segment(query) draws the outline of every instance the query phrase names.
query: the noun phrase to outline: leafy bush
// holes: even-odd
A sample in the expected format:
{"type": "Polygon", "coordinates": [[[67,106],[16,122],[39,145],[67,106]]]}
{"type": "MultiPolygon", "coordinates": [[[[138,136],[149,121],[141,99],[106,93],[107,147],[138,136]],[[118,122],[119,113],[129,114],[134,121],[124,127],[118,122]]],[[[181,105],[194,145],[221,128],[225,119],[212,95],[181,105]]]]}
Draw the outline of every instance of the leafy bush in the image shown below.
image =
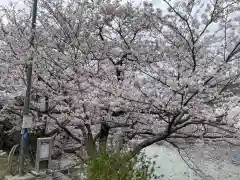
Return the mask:
{"type": "Polygon", "coordinates": [[[130,160],[125,160],[128,159],[126,153],[122,153],[120,154],[113,151],[107,151],[109,152],[104,152],[98,153],[94,156],[90,158],[89,159],[87,163],[86,172],[86,179],[89,180],[154,180],[158,179],[159,180],[160,178],[154,174],[155,167],[156,163],[150,159],[143,153],[138,156],[133,158],[130,160]]]}

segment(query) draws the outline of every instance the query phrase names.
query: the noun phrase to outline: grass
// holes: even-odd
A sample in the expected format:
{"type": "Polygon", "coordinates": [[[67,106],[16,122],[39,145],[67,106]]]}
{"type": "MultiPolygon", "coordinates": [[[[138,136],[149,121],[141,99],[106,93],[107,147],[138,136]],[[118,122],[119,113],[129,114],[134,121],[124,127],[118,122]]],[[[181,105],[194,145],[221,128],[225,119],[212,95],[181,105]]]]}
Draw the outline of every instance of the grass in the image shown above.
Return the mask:
{"type": "Polygon", "coordinates": [[[7,173],[8,172],[8,168],[7,155],[3,156],[1,156],[0,159],[0,180],[4,179],[4,177],[7,173]]]}
{"type": "MultiPolygon", "coordinates": [[[[9,174],[8,167],[8,155],[4,155],[6,156],[0,156],[0,180],[3,180],[6,175],[9,174]]],[[[25,170],[28,170],[26,171],[33,169],[33,167],[25,158],[25,163],[27,163],[25,166],[25,170]]],[[[14,162],[16,160],[15,158],[14,162]]]]}

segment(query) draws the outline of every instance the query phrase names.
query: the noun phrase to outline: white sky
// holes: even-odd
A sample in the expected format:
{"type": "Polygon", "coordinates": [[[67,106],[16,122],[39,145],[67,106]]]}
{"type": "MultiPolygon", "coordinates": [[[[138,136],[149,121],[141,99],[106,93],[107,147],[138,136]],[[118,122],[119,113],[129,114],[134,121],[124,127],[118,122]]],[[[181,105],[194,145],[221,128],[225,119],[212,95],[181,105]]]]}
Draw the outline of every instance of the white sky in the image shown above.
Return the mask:
{"type": "MultiPolygon", "coordinates": [[[[0,5],[6,5],[10,2],[12,1],[8,0],[0,0],[0,5]]],[[[18,0],[14,0],[16,1],[18,0]]]]}
{"type": "MultiPolygon", "coordinates": [[[[16,2],[19,0],[0,0],[0,5],[7,5],[8,3],[14,1],[12,2],[16,2]]],[[[162,0],[148,0],[153,2],[152,3],[156,5],[156,4],[160,4],[160,1],[162,0]]],[[[144,0],[131,0],[134,2],[140,3],[144,0]]]]}

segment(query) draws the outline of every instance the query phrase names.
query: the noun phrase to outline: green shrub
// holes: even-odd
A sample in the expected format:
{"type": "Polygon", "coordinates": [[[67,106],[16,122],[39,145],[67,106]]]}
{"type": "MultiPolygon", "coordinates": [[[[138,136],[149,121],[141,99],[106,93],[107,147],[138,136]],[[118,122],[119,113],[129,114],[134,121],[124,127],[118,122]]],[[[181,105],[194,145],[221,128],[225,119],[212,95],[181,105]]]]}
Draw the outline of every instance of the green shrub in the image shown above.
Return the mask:
{"type": "Polygon", "coordinates": [[[155,175],[154,172],[156,163],[150,159],[146,157],[146,155],[142,153],[142,154],[131,159],[126,161],[127,157],[125,152],[120,154],[113,151],[110,151],[106,152],[106,151],[97,154],[89,159],[87,162],[86,171],[86,180],[153,180],[157,179],[160,180],[160,178],[155,175]]]}

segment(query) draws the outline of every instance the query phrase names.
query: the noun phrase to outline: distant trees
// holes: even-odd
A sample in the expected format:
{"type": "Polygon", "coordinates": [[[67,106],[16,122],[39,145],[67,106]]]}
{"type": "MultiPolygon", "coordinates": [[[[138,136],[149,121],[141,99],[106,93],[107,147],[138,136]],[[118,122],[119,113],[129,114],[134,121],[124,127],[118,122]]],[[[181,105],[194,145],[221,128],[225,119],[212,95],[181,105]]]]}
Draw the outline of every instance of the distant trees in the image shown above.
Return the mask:
{"type": "Polygon", "coordinates": [[[30,24],[28,3],[24,9],[18,10],[15,6],[1,8],[2,21],[0,30],[1,72],[1,98],[3,106],[2,111],[5,115],[9,115],[10,111],[21,116],[21,108],[23,101],[19,98],[25,89],[25,74],[24,64],[28,62],[30,55],[34,52],[34,77],[33,82],[31,110],[36,118],[35,127],[46,123],[46,116],[50,125],[50,134],[66,133],[70,137],[85,147],[89,155],[95,152],[99,143],[105,148],[108,138],[121,139],[120,147],[127,145],[134,145],[131,151],[133,155],[139,153],[141,149],[159,141],[167,141],[177,146],[176,139],[214,139],[234,143],[238,141],[236,124],[239,120],[231,121],[227,119],[219,121],[217,109],[221,111],[220,116],[239,104],[239,99],[228,90],[228,86],[238,81],[239,75],[238,64],[239,60],[240,42],[238,31],[239,21],[237,14],[239,5],[238,1],[231,0],[226,2],[219,0],[210,1],[192,0],[171,2],[163,0],[168,7],[167,12],[155,8],[149,3],[144,3],[144,7],[136,7],[130,3],[106,0],[102,1],[78,1],[72,0],[67,2],[58,0],[50,1],[40,0],[37,27],[37,45],[35,49],[29,48],[30,24]]]}

